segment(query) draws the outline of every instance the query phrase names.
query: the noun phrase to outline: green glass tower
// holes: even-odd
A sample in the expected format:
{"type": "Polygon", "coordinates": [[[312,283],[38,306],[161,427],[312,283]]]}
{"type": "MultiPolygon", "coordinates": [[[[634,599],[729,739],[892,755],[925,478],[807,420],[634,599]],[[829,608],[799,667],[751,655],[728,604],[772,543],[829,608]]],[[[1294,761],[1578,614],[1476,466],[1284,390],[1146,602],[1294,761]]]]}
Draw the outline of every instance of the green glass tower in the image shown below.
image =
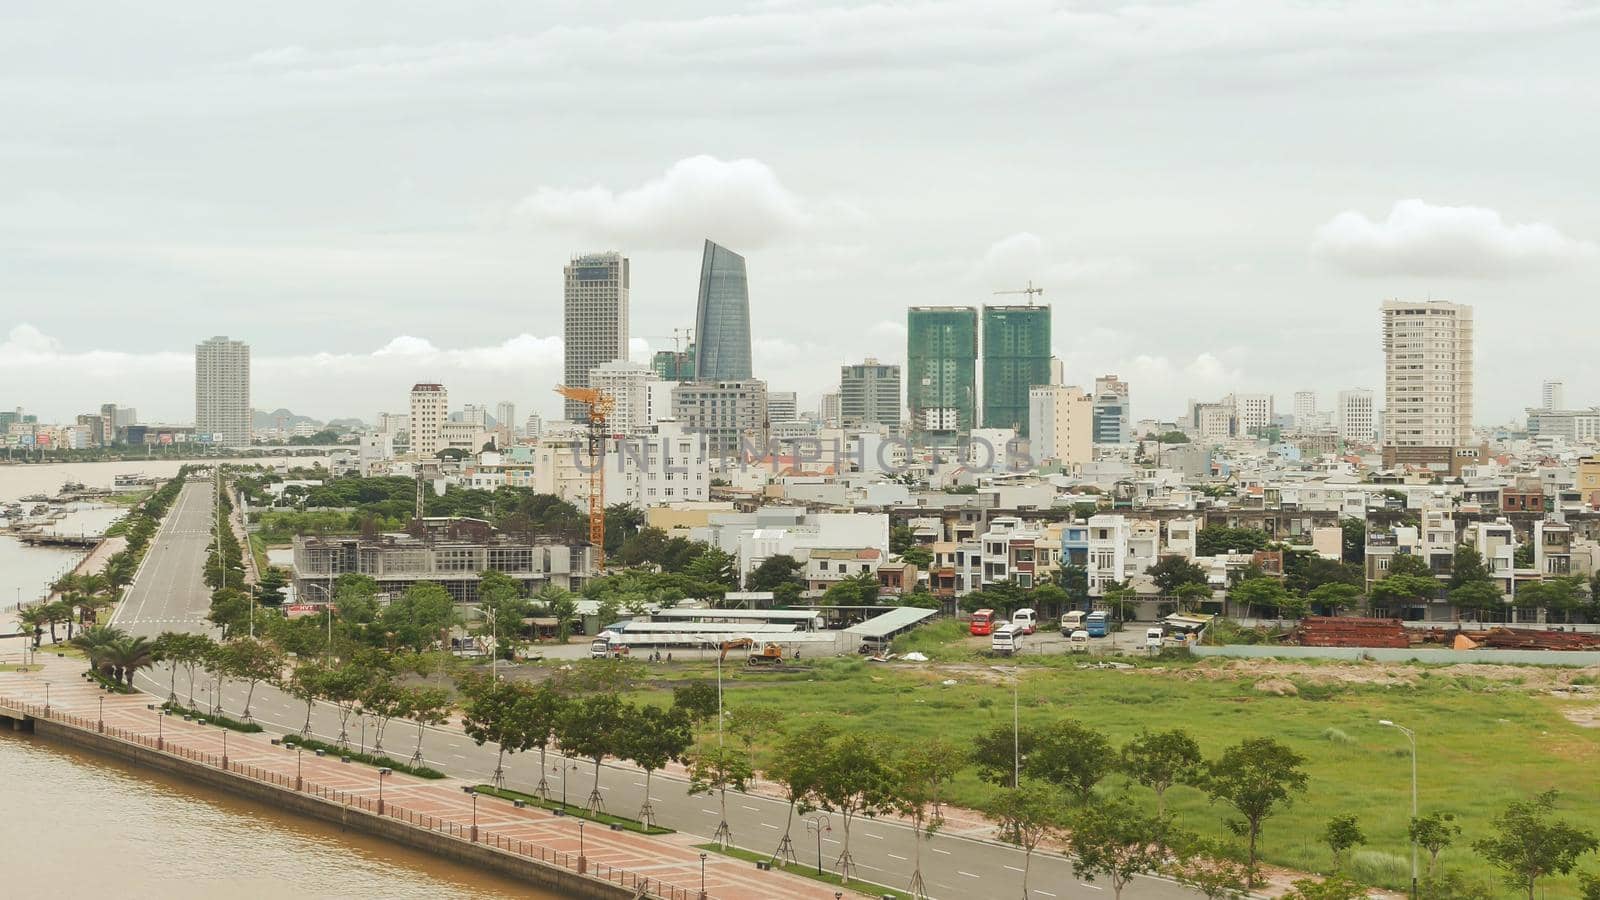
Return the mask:
{"type": "MultiPolygon", "coordinates": [[[[908,430],[921,438],[938,443],[953,443],[960,433],[970,431],[976,420],[977,309],[973,307],[911,307],[908,311],[908,345],[905,375],[909,415],[908,430]]],[[[1023,405],[1026,412],[1026,395],[1024,391],[1023,405]]]]}
{"type": "Polygon", "coordinates": [[[1051,383],[1051,308],[1047,305],[1023,306],[985,306],[983,312],[982,350],[983,354],[983,386],[982,423],[984,428],[1015,428],[1019,436],[1028,436],[1029,392],[1032,387],[1051,383]]]}

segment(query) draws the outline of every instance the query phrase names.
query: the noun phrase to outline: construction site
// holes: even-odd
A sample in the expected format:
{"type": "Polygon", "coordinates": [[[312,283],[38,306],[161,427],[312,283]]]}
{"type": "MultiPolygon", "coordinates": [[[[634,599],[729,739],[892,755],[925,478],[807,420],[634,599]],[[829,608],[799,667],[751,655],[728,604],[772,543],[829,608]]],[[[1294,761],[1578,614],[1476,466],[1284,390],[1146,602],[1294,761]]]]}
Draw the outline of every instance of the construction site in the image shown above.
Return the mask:
{"type": "Polygon", "coordinates": [[[1289,634],[1288,641],[1304,647],[1345,648],[1382,648],[1401,649],[1425,647],[1463,651],[1480,649],[1558,651],[1600,651],[1600,634],[1561,630],[1520,628],[1490,623],[1459,623],[1453,627],[1436,626],[1425,628],[1408,627],[1398,619],[1337,617],[1307,617],[1289,634]]]}

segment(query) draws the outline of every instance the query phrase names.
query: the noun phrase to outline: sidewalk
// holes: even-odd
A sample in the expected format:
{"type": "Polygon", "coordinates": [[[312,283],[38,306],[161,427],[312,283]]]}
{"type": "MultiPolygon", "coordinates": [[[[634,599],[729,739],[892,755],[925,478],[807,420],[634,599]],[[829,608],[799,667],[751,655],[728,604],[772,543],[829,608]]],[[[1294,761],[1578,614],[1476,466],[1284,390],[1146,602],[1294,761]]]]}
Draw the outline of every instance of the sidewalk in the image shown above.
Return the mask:
{"type": "MultiPolygon", "coordinates": [[[[645,836],[534,809],[519,809],[497,798],[465,794],[461,779],[424,780],[397,772],[382,779],[382,815],[441,833],[440,840],[467,839],[576,870],[580,852],[590,875],[631,887],[646,887],[650,895],[691,899],[701,893],[701,858],[693,845],[701,840],[689,835],[645,836]]],[[[269,734],[243,734],[160,716],[148,709],[149,696],[109,694],[82,678],[82,660],[42,655],[30,672],[0,672],[0,704],[31,707],[42,716],[48,699],[49,718],[93,731],[103,722],[106,734],[254,779],[294,789],[298,777],[300,790],[373,813],[378,811],[380,787],[377,769],[271,745],[269,734]]],[[[782,873],[758,871],[752,864],[711,853],[704,863],[706,896],[720,900],[825,900],[835,893],[832,887],[782,873]]]]}

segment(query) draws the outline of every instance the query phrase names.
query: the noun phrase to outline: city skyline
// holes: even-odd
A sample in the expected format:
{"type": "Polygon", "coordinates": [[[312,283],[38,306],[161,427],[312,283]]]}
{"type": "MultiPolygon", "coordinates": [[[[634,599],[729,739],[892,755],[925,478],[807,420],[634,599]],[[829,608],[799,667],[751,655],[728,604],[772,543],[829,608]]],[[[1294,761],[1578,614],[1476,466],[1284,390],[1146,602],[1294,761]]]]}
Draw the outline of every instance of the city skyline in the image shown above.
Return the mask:
{"type": "Polygon", "coordinates": [[[843,366],[870,356],[903,364],[905,305],[981,305],[1034,279],[1059,311],[1053,350],[1076,383],[1113,371],[1137,386],[1139,415],[1177,416],[1187,395],[1381,387],[1382,365],[1369,311],[1386,298],[1470,303],[1484,333],[1523,333],[1520,318],[1537,309],[1537,340],[1501,347],[1496,362],[1520,377],[1479,379],[1478,420],[1511,420],[1547,378],[1563,380],[1575,405],[1600,375],[1573,320],[1599,289],[1600,204],[1582,190],[1597,124],[1570,113],[1593,60],[1594,14],[1559,3],[1410,10],[1364,1],[1332,11],[1211,1],[1061,15],[1048,4],[1008,0],[1003,12],[930,3],[904,8],[777,4],[722,14],[621,3],[588,12],[575,32],[552,9],[454,6],[450,17],[397,9],[380,29],[293,0],[243,22],[179,2],[186,28],[129,10],[109,9],[88,29],[48,4],[4,40],[14,60],[0,106],[13,126],[0,158],[13,176],[0,192],[0,292],[10,300],[0,322],[0,392],[57,419],[95,408],[107,380],[154,418],[184,417],[182,358],[195,339],[226,332],[252,343],[259,405],[301,407],[322,417],[401,405],[408,384],[435,379],[493,403],[491,384],[524,371],[538,375],[504,387],[524,409],[550,411],[549,386],[562,378],[559,268],[574,251],[615,247],[633,261],[632,335],[657,350],[691,320],[701,243],[708,235],[745,255],[759,278],[752,318],[758,374],[810,405],[843,366]],[[888,28],[898,35],[896,54],[854,53],[864,36],[888,28]],[[611,106],[553,86],[556,71],[617,99],[611,106]],[[27,37],[56,26],[77,35],[65,44],[27,37]],[[348,386],[337,395],[314,387],[330,377],[348,386]],[[620,57],[597,47],[641,47],[620,57]]]}

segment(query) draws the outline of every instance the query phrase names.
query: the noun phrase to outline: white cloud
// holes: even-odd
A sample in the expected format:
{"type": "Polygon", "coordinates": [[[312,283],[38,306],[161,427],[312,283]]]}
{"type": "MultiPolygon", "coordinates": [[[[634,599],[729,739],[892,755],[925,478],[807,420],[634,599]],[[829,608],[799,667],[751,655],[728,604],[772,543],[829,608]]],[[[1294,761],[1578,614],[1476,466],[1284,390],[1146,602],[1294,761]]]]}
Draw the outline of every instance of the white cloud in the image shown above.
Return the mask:
{"type": "Polygon", "coordinates": [[[636,187],[617,191],[598,185],[581,189],[542,187],[518,203],[513,214],[520,220],[556,231],[577,231],[632,247],[686,247],[708,237],[736,248],[759,248],[829,217],[830,211],[797,195],[783,184],[767,165],[755,159],[722,160],[703,155],[677,161],[662,174],[636,187]]]}
{"type": "Polygon", "coordinates": [[[1018,290],[1030,282],[1046,289],[1046,294],[1038,299],[1048,303],[1050,286],[1119,280],[1139,272],[1138,265],[1125,257],[1085,258],[1060,256],[1045,240],[1030,232],[1018,232],[992,243],[968,276],[971,280],[993,290],[1018,290]]]}
{"type": "Polygon", "coordinates": [[[1317,229],[1312,249],[1315,257],[1351,273],[1369,276],[1490,277],[1555,270],[1595,258],[1597,250],[1595,243],[1570,238],[1551,225],[1539,222],[1507,224],[1497,210],[1479,207],[1435,206],[1417,198],[1396,202],[1384,221],[1373,221],[1357,210],[1344,211],[1317,229]]]}

